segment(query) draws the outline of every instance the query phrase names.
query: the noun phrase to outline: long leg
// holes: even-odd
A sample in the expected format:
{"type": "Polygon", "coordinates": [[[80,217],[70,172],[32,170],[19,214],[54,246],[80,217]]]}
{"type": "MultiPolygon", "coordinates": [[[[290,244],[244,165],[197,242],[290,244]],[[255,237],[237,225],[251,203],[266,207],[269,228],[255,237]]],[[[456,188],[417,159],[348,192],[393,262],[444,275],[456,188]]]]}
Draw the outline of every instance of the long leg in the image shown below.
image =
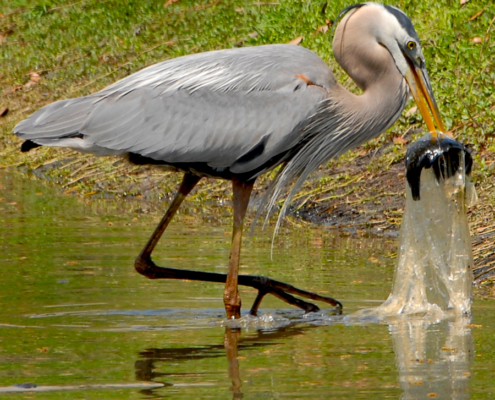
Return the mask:
{"type": "Polygon", "coordinates": [[[185,198],[197,184],[201,178],[195,175],[186,173],[179,189],[169,208],[155,230],[145,246],[135,261],[135,267],[138,272],[152,279],[161,277],[163,276],[159,276],[161,268],[156,266],[151,260],[151,254],[155,247],[185,198]]]}
{"type": "Polygon", "coordinates": [[[243,222],[254,183],[254,180],[249,183],[233,178],[233,204],[234,216],[232,241],[228,272],[224,294],[224,302],[228,318],[240,318],[241,300],[238,290],[239,264],[242,239],[243,222]]]}
{"type": "MultiPolygon", "coordinates": [[[[239,182],[234,183],[235,203],[234,233],[232,242],[231,260],[229,264],[229,270],[235,271],[230,276],[230,285],[226,285],[226,292],[229,288],[229,299],[238,299],[238,303],[233,306],[240,312],[240,303],[237,290],[237,280],[240,285],[252,287],[258,290],[259,294],[251,310],[251,314],[255,315],[263,297],[269,293],[292,305],[301,308],[307,312],[318,311],[318,307],[288,294],[290,293],[315,300],[322,301],[330,304],[338,309],[342,308],[341,303],[332,298],[319,295],[299,289],[287,284],[263,276],[237,275],[238,271],[242,229],[242,224],[252,187],[252,185],[239,182]]],[[[156,245],[184,199],[201,179],[191,174],[185,174],[183,181],[172,203],[147,243],[135,261],[135,268],[141,274],[151,279],[181,279],[212,282],[227,283],[227,274],[206,272],[157,266],[151,259],[151,254],[156,245]]]]}

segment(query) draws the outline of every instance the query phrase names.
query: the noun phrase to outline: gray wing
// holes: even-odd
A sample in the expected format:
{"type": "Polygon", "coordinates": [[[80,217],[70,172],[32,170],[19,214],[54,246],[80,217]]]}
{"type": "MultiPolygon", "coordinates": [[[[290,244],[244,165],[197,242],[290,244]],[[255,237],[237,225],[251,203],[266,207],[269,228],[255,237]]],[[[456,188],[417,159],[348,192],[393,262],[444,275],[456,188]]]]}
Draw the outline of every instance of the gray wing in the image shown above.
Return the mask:
{"type": "Polygon", "coordinates": [[[256,169],[275,156],[289,150],[301,140],[301,130],[308,118],[316,112],[319,103],[327,97],[335,82],[332,73],[323,61],[314,53],[301,47],[286,45],[265,46],[208,52],[165,61],[142,70],[90,96],[57,102],[43,108],[15,127],[14,132],[20,137],[42,145],[70,147],[99,154],[117,154],[134,153],[171,164],[190,163],[205,163],[216,170],[228,169],[233,173],[245,173],[256,169]]]}

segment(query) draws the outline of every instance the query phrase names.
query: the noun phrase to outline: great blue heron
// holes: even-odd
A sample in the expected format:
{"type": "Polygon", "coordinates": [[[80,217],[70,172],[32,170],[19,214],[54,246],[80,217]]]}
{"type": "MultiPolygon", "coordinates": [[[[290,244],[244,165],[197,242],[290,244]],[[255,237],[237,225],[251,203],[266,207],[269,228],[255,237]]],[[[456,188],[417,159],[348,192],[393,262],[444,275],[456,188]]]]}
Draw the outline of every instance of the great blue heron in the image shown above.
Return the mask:
{"type": "Polygon", "coordinates": [[[397,8],[373,3],[364,3],[345,8],[338,17],[343,17],[335,32],[333,48],[337,61],[362,90],[361,96],[351,93],[337,82],[328,66],[314,53],[302,47],[281,44],[206,52],[165,61],[146,68],[92,95],[56,102],[39,110],[15,127],[14,133],[23,139],[22,152],[41,145],[67,147],[100,155],[124,155],[133,163],[168,165],[184,172],[183,181],[169,209],[135,262],[136,270],[150,278],[192,279],[225,282],[224,302],[228,318],[239,318],[241,302],[237,284],[251,285],[260,290],[252,310],[254,314],[264,294],[269,292],[307,310],[314,310],[318,307],[290,296],[290,292],[340,305],[337,301],[258,277],[238,275],[243,220],[255,180],[261,174],[283,164],[273,184],[269,206],[286,185],[295,181],[288,197],[288,201],[308,175],[323,163],[381,134],[397,120],[412,94],[430,131],[445,131],[434,98],[418,36],[409,18],[397,8]],[[231,180],[233,185],[234,224],[228,275],[157,267],[151,259],[151,253],[183,200],[201,178],[206,176],[231,180]]]}

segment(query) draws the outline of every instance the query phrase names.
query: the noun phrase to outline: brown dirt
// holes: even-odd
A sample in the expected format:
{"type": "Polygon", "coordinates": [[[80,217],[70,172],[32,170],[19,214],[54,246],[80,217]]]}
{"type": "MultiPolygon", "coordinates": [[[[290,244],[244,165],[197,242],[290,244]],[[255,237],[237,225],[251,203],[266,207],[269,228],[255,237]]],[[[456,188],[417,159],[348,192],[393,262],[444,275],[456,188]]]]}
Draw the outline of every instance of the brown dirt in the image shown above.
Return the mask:
{"type": "Polygon", "coordinates": [[[395,163],[386,170],[378,172],[371,172],[367,169],[372,158],[370,154],[358,158],[352,163],[332,168],[325,173],[330,174],[344,174],[356,178],[354,182],[334,189],[331,195],[324,194],[309,200],[295,212],[302,218],[311,222],[328,226],[354,234],[389,235],[396,236],[401,222],[405,203],[404,185],[405,177],[403,163],[395,163]]]}
{"type": "MultiPolygon", "coordinates": [[[[306,201],[304,205],[294,207],[294,213],[298,216],[313,223],[325,225],[353,235],[378,235],[397,236],[400,226],[405,205],[405,172],[403,159],[383,170],[371,173],[368,169],[371,159],[370,154],[356,158],[355,162],[338,167],[330,168],[326,173],[331,175],[344,172],[350,176],[359,177],[356,181],[340,188],[335,189],[331,196],[321,195],[306,201]]],[[[486,286],[493,286],[492,278],[495,277],[495,224],[493,219],[495,209],[490,200],[490,192],[484,192],[477,187],[479,201],[467,211],[470,225],[473,247],[475,281],[486,286]]]]}
{"type": "MultiPolygon", "coordinates": [[[[291,209],[292,215],[312,223],[325,225],[347,235],[397,236],[405,206],[405,180],[403,151],[397,155],[390,153],[392,139],[390,144],[383,146],[376,152],[361,148],[342,159],[334,161],[314,175],[302,189],[291,209]]],[[[62,186],[66,192],[85,197],[128,197],[140,200],[140,208],[146,212],[161,212],[172,197],[180,179],[180,174],[148,166],[135,166],[117,158],[99,158],[89,155],[84,155],[65,149],[52,149],[40,148],[21,158],[32,161],[30,165],[14,164],[12,168],[32,173],[39,177],[53,181],[62,186]]],[[[473,238],[476,280],[492,287],[492,278],[495,274],[495,250],[493,243],[495,236],[495,208],[492,203],[493,193],[490,182],[480,180],[476,185],[480,200],[468,213],[473,238]]],[[[206,179],[189,196],[191,206],[203,215],[218,213],[219,205],[230,204],[230,182],[206,179]]],[[[270,176],[265,176],[260,179],[255,188],[253,203],[257,203],[263,194],[270,176]]]]}

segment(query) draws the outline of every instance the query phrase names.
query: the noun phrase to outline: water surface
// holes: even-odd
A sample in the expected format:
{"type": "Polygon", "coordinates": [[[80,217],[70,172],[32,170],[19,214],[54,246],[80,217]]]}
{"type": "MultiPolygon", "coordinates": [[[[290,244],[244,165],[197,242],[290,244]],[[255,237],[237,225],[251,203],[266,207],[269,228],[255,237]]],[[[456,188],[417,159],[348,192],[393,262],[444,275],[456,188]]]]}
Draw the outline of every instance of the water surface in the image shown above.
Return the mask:
{"type": "MultiPolygon", "coordinates": [[[[2,173],[0,177],[0,260],[2,271],[0,286],[0,388],[29,383],[41,387],[56,386],[51,393],[29,393],[30,398],[67,399],[222,398],[378,398],[490,398],[494,384],[494,302],[475,299],[472,321],[447,321],[430,325],[424,321],[386,324],[350,323],[326,312],[308,317],[268,295],[261,306],[262,319],[237,332],[225,328],[221,285],[210,283],[148,280],[134,272],[133,261],[160,218],[160,213],[143,213],[147,206],[136,200],[103,200],[65,195],[60,189],[19,175],[2,173]],[[159,388],[138,387],[146,381],[162,384],[159,388]]],[[[271,234],[259,232],[245,239],[240,273],[263,274],[343,301],[346,314],[385,301],[390,291],[394,266],[395,240],[346,237],[320,227],[287,225],[277,238],[272,260],[270,256],[271,234]]],[[[208,271],[227,272],[231,223],[228,210],[219,209],[214,219],[191,202],[173,222],[153,256],[157,264],[208,271]]],[[[256,294],[253,290],[242,288],[241,293],[246,311],[256,294]]],[[[0,392],[0,397],[25,398],[27,393],[0,392]]]]}

